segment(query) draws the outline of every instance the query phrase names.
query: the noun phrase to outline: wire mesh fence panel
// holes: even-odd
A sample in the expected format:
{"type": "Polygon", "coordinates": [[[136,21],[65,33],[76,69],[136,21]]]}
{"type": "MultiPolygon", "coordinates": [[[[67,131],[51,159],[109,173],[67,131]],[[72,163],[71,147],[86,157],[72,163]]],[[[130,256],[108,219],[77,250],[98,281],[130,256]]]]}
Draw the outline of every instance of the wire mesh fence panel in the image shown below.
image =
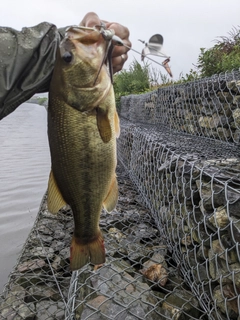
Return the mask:
{"type": "Polygon", "coordinates": [[[141,194],[145,204],[149,208],[159,230],[166,242],[167,248],[185,280],[210,319],[239,319],[240,301],[240,256],[239,252],[240,220],[240,153],[238,136],[239,124],[238,119],[240,91],[239,71],[233,73],[196,81],[183,85],[172,86],[143,95],[123,97],[121,101],[121,134],[118,144],[118,152],[119,160],[123,165],[141,194]]]}

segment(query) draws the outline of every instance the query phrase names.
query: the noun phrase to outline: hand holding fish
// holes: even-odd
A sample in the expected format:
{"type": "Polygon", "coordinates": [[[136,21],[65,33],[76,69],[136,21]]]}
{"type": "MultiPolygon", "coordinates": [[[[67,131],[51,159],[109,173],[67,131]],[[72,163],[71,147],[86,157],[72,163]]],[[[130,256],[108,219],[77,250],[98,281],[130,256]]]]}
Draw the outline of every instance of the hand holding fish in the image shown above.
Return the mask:
{"type": "Polygon", "coordinates": [[[123,40],[124,44],[126,44],[129,48],[124,47],[126,46],[115,46],[112,55],[112,59],[113,73],[115,73],[122,70],[124,64],[128,58],[127,52],[130,50],[131,44],[129,37],[130,34],[128,28],[118,23],[114,22],[109,22],[105,20],[101,20],[96,13],[92,12],[88,12],[85,16],[81,22],[80,21],[80,26],[90,27],[94,27],[96,25],[100,25],[102,21],[106,26],[106,28],[114,30],[116,35],[123,40]]]}

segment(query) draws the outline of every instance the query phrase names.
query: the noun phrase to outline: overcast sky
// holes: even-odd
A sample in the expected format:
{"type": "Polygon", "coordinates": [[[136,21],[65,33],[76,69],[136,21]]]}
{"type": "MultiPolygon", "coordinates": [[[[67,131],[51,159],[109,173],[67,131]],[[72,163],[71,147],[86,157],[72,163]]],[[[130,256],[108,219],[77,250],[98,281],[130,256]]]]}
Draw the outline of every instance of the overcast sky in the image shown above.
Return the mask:
{"type": "MultiPolygon", "coordinates": [[[[121,0],[117,1],[103,0],[25,0],[8,0],[6,1],[1,1],[0,18],[0,24],[3,26],[9,26],[20,30],[23,27],[36,25],[41,22],[46,21],[53,23],[60,27],[79,23],[84,15],[90,11],[94,11],[104,20],[119,22],[129,28],[131,36],[130,37],[134,50],[141,51],[144,46],[137,39],[141,39],[148,41],[151,36],[156,33],[162,34],[164,38],[164,44],[163,49],[171,58],[170,64],[175,79],[178,79],[181,73],[185,74],[189,72],[197,62],[200,51],[200,48],[211,48],[214,44],[214,40],[219,36],[227,36],[229,31],[234,27],[240,26],[240,0],[170,0],[166,1],[152,0],[121,0]]],[[[126,67],[136,58],[140,63],[140,56],[131,51],[126,67]]],[[[156,64],[151,65],[165,74],[164,69],[156,64]]],[[[156,58],[157,62],[162,62],[163,58],[156,58]]]]}

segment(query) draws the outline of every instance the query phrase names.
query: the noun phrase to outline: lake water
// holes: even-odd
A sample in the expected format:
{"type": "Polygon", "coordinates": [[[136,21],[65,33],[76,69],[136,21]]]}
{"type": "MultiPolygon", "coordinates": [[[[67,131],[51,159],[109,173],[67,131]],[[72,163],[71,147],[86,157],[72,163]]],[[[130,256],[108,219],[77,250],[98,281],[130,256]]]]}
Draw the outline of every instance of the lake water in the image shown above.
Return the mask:
{"type": "Polygon", "coordinates": [[[36,104],[24,103],[15,111],[4,119],[0,121],[0,292],[2,292],[3,286],[7,282],[9,273],[13,268],[24,243],[32,227],[39,209],[40,202],[47,188],[48,178],[50,167],[50,159],[47,135],[47,113],[45,108],[36,104]]]}

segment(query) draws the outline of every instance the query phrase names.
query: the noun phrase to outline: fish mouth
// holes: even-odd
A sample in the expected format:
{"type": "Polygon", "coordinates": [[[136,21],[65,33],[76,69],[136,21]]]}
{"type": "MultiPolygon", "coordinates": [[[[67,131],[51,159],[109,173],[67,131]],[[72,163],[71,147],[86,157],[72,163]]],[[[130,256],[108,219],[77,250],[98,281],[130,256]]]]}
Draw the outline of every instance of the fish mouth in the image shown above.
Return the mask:
{"type": "MultiPolygon", "coordinates": [[[[104,64],[108,65],[109,69],[109,75],[111,79],[111,83],[113,83],[113,76],[111,59],[113,47],[111,40],[107,40],[101,33],[99,27],[101,26],[96,26],[92,28],[80,26],[73,26],[66,29],[65,40],[71,42],[73,46],[79,44],[77,43],[81,43],[84,45],[91,45],[95,44],[98,46],[102,46],[103,50],[103,56],[100,62],[99,67],[96,73],[96,76],[92,84],[88,83],[83,84],[80,89],[86,89],[90,87],[94,87],[97,83],[100,73],[104,64]]],[[[70,47],[72,45],[67,45],[70,47]]],[[[78,86],[73,86],[76,88],[78,86]]]]}

